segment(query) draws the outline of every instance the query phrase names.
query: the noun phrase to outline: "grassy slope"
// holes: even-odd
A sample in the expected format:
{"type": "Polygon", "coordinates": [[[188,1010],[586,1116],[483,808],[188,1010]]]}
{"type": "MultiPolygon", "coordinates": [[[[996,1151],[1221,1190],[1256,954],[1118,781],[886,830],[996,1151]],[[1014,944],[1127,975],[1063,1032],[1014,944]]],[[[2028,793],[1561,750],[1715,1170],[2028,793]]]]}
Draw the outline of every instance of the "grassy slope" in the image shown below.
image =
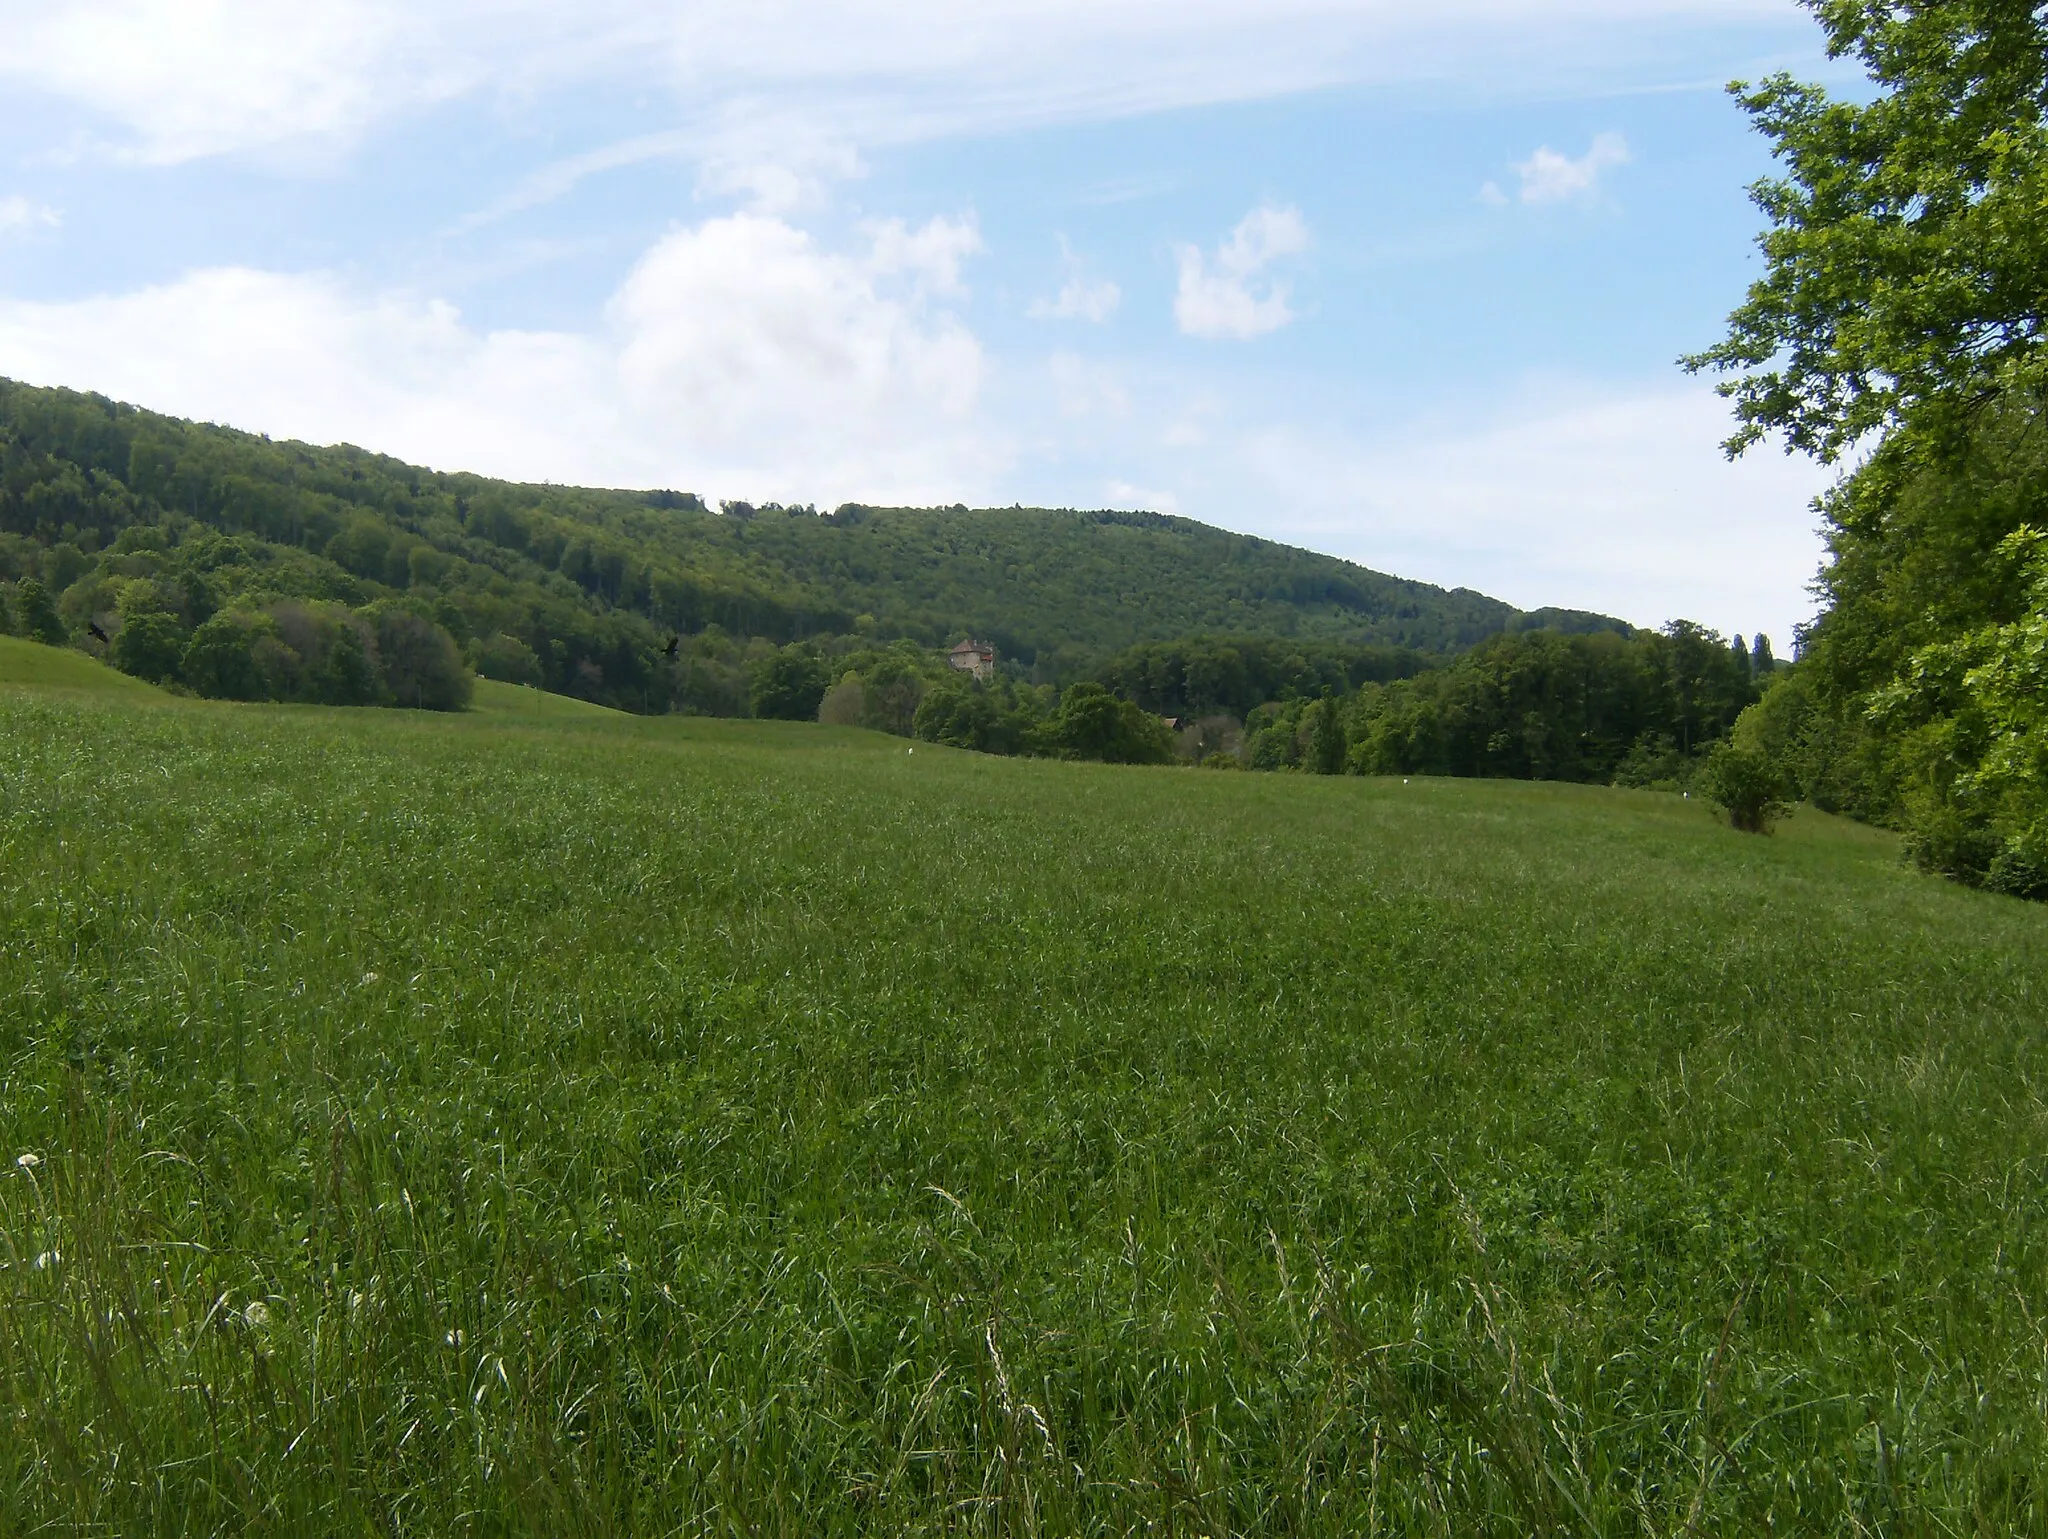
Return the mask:
{"type": "Polygon", "coordinates": [[[530,1532],[903,1531],[1458,1533],[2044,1532],[2047,912],[1910,875],[1883,835],[1805,814],[1770,841],[1741,838],[1673,798],[1551,786],[1214,775],[991,760],[810,726],[479,713],[456,719],[0,693],[0,1000],[0,1128],[42,1164],[0,1180],[0,1531],[530,1532]]]}
{"type": "Polygon", "coordinates": [[[158,690],[78,651],[67,648],[49,647],[14,637],[0,636],[0,686],[33,687],[40,690],[88,693],[113,696],[136,701],[163,698],[158,690]]]}

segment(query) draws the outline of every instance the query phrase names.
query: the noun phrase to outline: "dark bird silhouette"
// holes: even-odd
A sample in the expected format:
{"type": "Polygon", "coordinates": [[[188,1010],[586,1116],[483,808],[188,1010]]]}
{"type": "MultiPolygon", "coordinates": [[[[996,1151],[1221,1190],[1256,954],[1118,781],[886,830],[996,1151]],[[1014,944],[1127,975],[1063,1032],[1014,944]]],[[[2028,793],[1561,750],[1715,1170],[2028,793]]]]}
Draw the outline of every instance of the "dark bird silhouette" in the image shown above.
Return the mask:
{"type": "Polygon", "coordinates": [[[97,621],[93,620],[89,622],[88,628],[90,635],[103,644],[110,644],[110,638],[97,621]]]}
{"type": "Polygon", "coordinates": [[[680,641],[680,635],[672,635],[664,650],[665,657],[673,662],[678,656],[680,641]]]}

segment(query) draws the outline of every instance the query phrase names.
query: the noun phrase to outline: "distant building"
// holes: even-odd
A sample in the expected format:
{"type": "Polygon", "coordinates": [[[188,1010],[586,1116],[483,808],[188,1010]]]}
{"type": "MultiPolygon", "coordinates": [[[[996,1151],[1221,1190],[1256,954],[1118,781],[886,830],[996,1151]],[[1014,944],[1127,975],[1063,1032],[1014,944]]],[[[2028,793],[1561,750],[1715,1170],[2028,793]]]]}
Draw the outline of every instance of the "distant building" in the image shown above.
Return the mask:
{"type": "Polygon", "coordinates": [[[996,652],[992,645],[984,642],[969,640],[958,644],[949,652],[948,661],[954,669],[971,674],[977,680],[986,682],[994,677],[996,669],[996,652]]]}

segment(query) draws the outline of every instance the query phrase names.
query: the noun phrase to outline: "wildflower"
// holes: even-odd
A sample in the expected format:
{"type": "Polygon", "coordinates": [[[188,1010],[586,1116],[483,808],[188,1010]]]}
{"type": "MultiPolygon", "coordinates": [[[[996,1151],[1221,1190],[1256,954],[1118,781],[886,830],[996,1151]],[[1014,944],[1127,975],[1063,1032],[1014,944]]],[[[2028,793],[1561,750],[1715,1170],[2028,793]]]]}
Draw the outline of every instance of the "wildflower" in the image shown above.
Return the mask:
{"type": "Polygon", "coordinates": [[[40,1156],[33,1152],[24,1152],[17,1157],[16,1163],[18,1167],[24,1170],[33,1170],[42,1163],[40,1156]]]}
{"type": "Polygon", "coordinates": [[[445,1344],[450,1347],[459,1349],[464,1346],[466,1339],[465,1333],[460,1328],[447,1333],[444,1339],[445,1344]]]}
{"type": "Polygon", "coordinates": [[[369,986],[379,982],[380,976],[376,971],[367,971],[362,977],[361,982],[363,986],[369,986]]]}
{"type": "Polygon", "coordinates": [[[37,1258],[36,1265],[39,1270],[45,1270],[62,1261],[61,1250],[53,1250],[41,1253],[37,1258]]]}
{"type": "Polygon", "coordinates": [[[249,1303],[244,1311],[244,1322],[252,1329],[261,1330],[270,1323],[270,1313],[267,1306],[263,1301],[257,1300],[249,1303]]]}

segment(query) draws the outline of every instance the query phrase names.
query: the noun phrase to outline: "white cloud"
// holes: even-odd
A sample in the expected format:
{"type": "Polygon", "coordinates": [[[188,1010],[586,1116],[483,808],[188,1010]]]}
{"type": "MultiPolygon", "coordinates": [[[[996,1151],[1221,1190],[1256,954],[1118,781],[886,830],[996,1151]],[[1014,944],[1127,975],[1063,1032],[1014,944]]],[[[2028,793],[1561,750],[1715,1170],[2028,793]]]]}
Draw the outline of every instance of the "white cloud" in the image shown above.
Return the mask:
{"type": "Polygon", "coordinates": [[[1182,333],[1196,338],[1248,340],[1276,331],[1294,320],[1286,283],[1264,278],[1265,271],[1274,261],[1306,252],[1311,243],[1308,229],[1297,209],[1265,207],[1251,212],[1216,253],[1212,263],[1198,247],[1186,246],[1179,249],[1179,286],[1174,308],[1182,333]]]}
{"type": "Polygon", "coordinates": [[[752,138],[737,165],[784,166],[782,147],[758,143],[772,121],[800,140],[864,143],[1257,97],[1332,84],[1440,80],[1450,72],[1521,82],[1597,76],[1607,60],[1633,70],[1661,32],[1663,57],[1685,58],[1678,32],[1748,21],[1803,25],[1788,0],[1443,0],[1425,9],[1401,0],[1180,0],[985,0],[968,8],[935,0],[792,0],[754,5],[702,0],[297,0],[0,0],[0,78],[82,105],[121,132],[128,152],[163,163],[228,152],[279,153],[310,141],[344,145],[391,118],[458,97],[485,95],[514,102],[577,87],[666,91],[704,143],[752,138]]]}
{"type": "Polygon", "coordinates": [[[1057,295],[1049,300],[1041,299],[1031,304],[1027,313],[1034,319],[1079,320],[1092,324],[1101,324],[1107,321],[1120,306],[1122,295],[1120,287],[1112,281],[1093,276],[1063,235],[1060,240],[1064,281],[1057,295]]]}
{"type": "MultiPolygon", "coordinates": [[[[1646,625],[1684,616],[1718,628],[1766,629],[1782,644],[1815,607],[1805,589],[1823,559],[1811,502],[1832,476],[1809,461],[1758,451],[1731,465],[1719,449],[1731,426],[1725,404],[1704,387],[1660,383],[1629,391],[1550,381],[1478,426],[1413,421],[1367,439],[1299,425],[1245,433],[1212,478],[1233,497],[1288,509],[1285,525],[1257,530],[1348,556],[1378,569],[1487,592],[1528,608],[1552,605],[1598,610],[1646,625]]],[[[1228,518],[1223,507],[1206,506],[1194,513],[1228,518]]]]}
{"type": "Polygon", "coordinates": [[[985,250],[976,219],[971,215],[955,220],[936,218],[914,230],[900,219],[869,221],[861,227],[874,246],[869,266],[881,275],[909,274],[932,293],[955,296],[963,292],[959,271],[964,260],[985,250]]]}
{"type": "Polygon", "coordinates": [[[887,277],[912,250],[943,270],[942,253],[960,250],[954,226],[903,232],[896,249],[835,254],[783,220],[747,213],[673,231],[645,253],[611,299],[604,326],[589,334],[474,330],[447,304],[400,295],[363,294],[336,277],[215,268],[137,293],[56,304],[0,303],[0,375],[91,388],[164,410],[318,442],[349,440],[431,464],[527,478],[605,484],[675,485],[784,500],[948,502],[987,486],[1009,453],[982,423],[977,407],[987,366],[978,342],[959,320],[887,277]]]}
{"type": "Polygon", "coordinates": [[[1107,506],[1114,509],[1146,511],[1173,514],[1180,513],[1179,498],[1170,490],[1150,489],[1120,480],[1112,480],[1105,489],[1107,506]]]}
{"type": "MultiPolygon", "coordinates": [[[[1603,133],[1595,138],[1586,154],[1574,160],[1546,146],[1539,147],[1530,159],[1515,166],[1520,182],[1520,202],[1532,205],[1588,199],[1596,193],[1606,172],[1631,162],[1631,154],[1625,138],[1617,133],[1603,133]]],[[[1487,201],[1505,201],[1494,184],[1486,184],[1496,195],[1487,201]]]]}
{"type": "Polygon", "coordinates": [[[32,202],[24,196],[15,195],[0,198],[0,239],[10,235],[57,228],[61,223],[61,215],[54,209],[32,202]]]}

